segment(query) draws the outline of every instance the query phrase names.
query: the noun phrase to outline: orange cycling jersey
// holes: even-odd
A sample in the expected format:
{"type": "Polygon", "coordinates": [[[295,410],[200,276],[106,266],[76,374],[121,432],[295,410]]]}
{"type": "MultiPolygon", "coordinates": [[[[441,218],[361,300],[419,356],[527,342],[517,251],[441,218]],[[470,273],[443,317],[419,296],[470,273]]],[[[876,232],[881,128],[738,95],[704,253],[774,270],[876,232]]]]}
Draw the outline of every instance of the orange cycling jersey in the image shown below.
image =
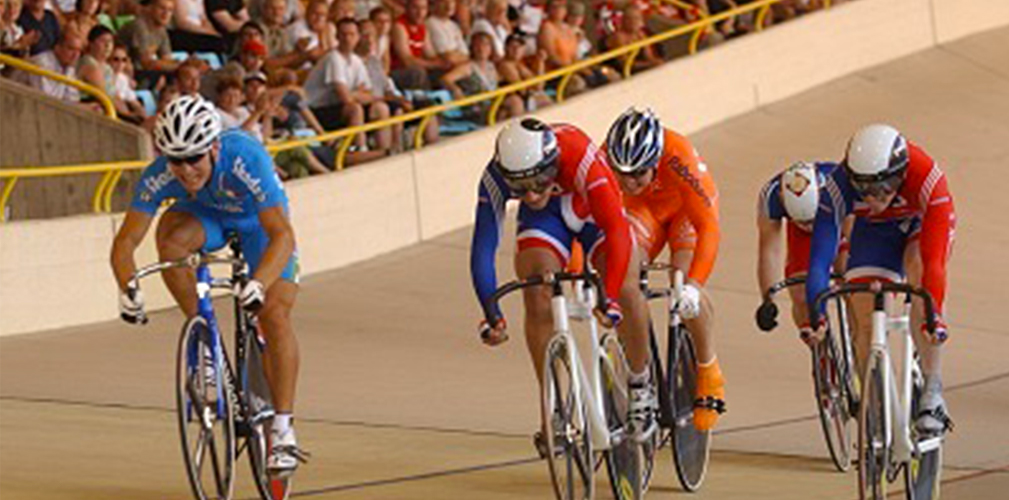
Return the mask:
{"type": "Polygon", "coordinates": [[[650,260],[654,260],[662,251],[666,243],[673,252],[680,250],[693,250],[694,254],[688,277],[703,286],[710,275],[716,258],[720,237],[718,214],[718,193],[713,179],[696,151],[686,138],[665,128],[664,137],[664,150],[653,180],[640,194],[632,196],[624,194],[624,202],[633,231],[640,246],[647,250],[650,260]]]}

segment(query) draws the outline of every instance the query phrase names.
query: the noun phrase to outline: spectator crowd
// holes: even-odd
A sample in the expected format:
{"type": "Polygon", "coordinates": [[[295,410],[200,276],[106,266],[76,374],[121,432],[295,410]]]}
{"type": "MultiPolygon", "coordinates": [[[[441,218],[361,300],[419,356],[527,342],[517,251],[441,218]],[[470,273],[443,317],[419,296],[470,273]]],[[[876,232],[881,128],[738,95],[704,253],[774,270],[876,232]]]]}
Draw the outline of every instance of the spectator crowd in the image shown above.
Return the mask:
{"type": "MultiPolygon", "coordinates": [[[[0,0],[0,51],[101,89],[110,97],[121,119],[151,128],[155,113],[179,94],[199,94],[216,103],[226,127],[243,129],[265,142],[308,136],[376,121],[520,82],[754,0],[519,0],[0,0]]],[[[393,154],[411,146],[414,121],[356,136],[348,159],[353,163],[393,154]]],[[[331,171],[335,160],[334,144],[319,144],[278,154],[276,161],[283,176],[293,178],[331,171]]],[[[552,104],[557,79],[507,96],[495,117],[502,120],[552,104]]],[[[54,97],[95,109],[101,109],[86,93],[48,78],[0,67],[1,73],[54,97]]],[[[440,118],[425,129],[424,142],[437,141],[440,134],[465,130],[452,125],[486,123],[490,111],[489,101],[440,118]]],[[[617,59],[576,72],[567,89],[569,95],[620,80],[625,60],[617,59]]],[[[680,37],[644,48],[634,61],[632,71],[645,71],[686,52],[687,37],[680,37]]],[[[702,47],[753,31],[754,14],[724,20],[704,32],[702,47]]],[[[784,20],[822,7],[823,0],[787,0],[775,5],[769,23],[784,20]]]]}

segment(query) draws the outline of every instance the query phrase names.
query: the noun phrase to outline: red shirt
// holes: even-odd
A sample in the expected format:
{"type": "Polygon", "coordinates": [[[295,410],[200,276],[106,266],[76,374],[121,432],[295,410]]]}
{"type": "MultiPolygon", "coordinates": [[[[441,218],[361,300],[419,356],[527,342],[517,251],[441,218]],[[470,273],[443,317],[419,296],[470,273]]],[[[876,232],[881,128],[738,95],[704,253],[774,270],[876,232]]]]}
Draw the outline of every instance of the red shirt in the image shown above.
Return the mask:
{"type": "MultiPolygon", "coordinates": [[[[418,58],[423,56],[423,51],[426,39],[426,27],[423,23],[417,24],[410,24],[405,14],[396,19],[395,23],[403,27],[406,31],[408,39],[408,47],[411,55],[418,58]]],[[[398,69],[404,67],[403,63],[396,55],[396,51],[391,51],[391,69],[398,69]]]]}

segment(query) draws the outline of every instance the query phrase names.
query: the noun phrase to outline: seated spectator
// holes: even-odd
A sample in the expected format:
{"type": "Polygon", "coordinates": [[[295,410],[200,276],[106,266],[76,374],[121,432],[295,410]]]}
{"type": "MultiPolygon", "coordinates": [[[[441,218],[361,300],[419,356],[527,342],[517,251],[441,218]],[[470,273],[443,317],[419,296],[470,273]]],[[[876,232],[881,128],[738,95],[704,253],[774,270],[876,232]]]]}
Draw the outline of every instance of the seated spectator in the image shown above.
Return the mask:
{"type": "Polygon", "coordinates": [[[371,51],[381,62],[384,73],[389,74],[391,64],[390,41],[390,36],[392,24],[392,13],[387,7],[381,6],[372,10],[369,15],[369,19],[373,25],[376,38],[373,44],[371,42],[371,51]]]}
{"type": "MultiPolygon", "coordinates": [[[[95,25],[88,34],[88,44],[77,65],[77,74],[80,80],[101,90],[111,99],[120,118],[136,123],[140,123],[144,117],[144,113],[135,114],[136,107],[131,109],[123,100],[117,98],[115,84],[115,75],[109,61],[115,41],[112,31],[103,25],[95,25]]],[[[81,100],[88,103],[95,100],[89,95],[83,95],[81,100]]]]}
{"type": "Polygon", "coordinates": [[[126,107],[126,112],[121,112],[122,116],[129,121],[139,124],[143,123],[147,117],[146,111],[143,105],[139,100],[135,91],[136,84],[132,76],[132,67],[127,48],[120,43],[115,43],[109,58],[109,64],[113,71],[113,96],[126,107]]]}
{"type": "Polygon", "coordinates": [[[511,26],[508,20],[507,14],[508,8],[508,0],[489,0],[486,5],[485,16],[476,20],[473,25],[471,39],[477,33],[486,33],[490,35],[493,41],[494,47],[494,59],[499,60],[504,56],[505,44],[507,38],[511,33],[511,26]]]}
{"type": "Polygon", "coordinates": [[[576,33],[578,40],[576,56],[579,61],[590,56],[593,51],[592,43],[588,38],[584,29],[585,17],[585,4],[576,1],[569,4],[568,14],[566,19],[567,23],[573,27],[576,33]]]}
{"type": "MultiPolygon", "coordinates": [[[[221,117],[222,130],[241,129],[248,132],[261,142],[264,140],[264,123],[266,128],[265,132],[270,133],[273,109],[278,105],[280,99],[274,99],[265,93],[258,96],[257,100],[247,107],[242,105],[245,98],[245,90],[242,82],[236,79],[225,79],[218,82],[216,106],[221,117]]],[[[250,76],[256,77],[256,73],[250,76]]]]}
{"type": "Polygon", "coordinates": [[[172,83],[166,85],[159,91],[157,105],[155,113],[147,117],[142,127],[152,134],[158,117],[173,100],[180,95],[176,86],[172,83]]]}
{"type": "MultiPolygon", "coordinates": [[[[283,13],[281,17],[281,25],[285,27],[294,23],[304,17],[304,6],[301,0],[284,0],[284,6],[283,13]]],[[[270,0],[249,0],[248,5],[250,16],[254,21],[263,20],[266,5],[270,0]]]]}
{"type": "MultiPolygon", "coordinates": [[[[495,64],[491,59],[493,51],[493,41],[489,33],[477,33],[472,37],[471,48],[472,60],[466,64],[446,73],[442,78],[443,85],[452,92],[455,99],[461,99],[467,96],[474,95],[496,90],[499,84],[499,77],[495,64]]],[[[498,119],[502,120],[521,115],[524,111],[524,107],[521,97],[515,94],[510,94],[505,99],[500,109],[498,119]]],[[[486,101],[475,107],[477,111],[481,114],[480,121],[487,121],[490,101],[486,101]]]]}
{"type": "Polygon", "coordinates": [[[57,16],[46,7],[48,0],[24,0],[24,5],[17,22],[24,32],[25,36],[35,40],[29,49],[29,55],[33,56],[40,53],[52,50],[60,36],[61,31],[57,16]]]}
{"type": "Polygon", "coordinates": [[[200,95],[201,81],[203,74],[200,66],[191,61],[186,61],[177,68],[175,74],[175,83],[181,95],[186,95],[193,96],[200,95]]]}
{"type": "MultiPolygon", "coordinates": [[[[327,0],[311,0],[306,8],[305,18],[286,28],[284,35],[287,46],[294,48],[296,53],[302,55],[306,62],[314,63],[336,48],[336,27],[326,19],[328,11],[327,0]]],[[[271,3],[278,2],[282,0],[271,0],[271,3]]]]}
{"type": "MultiPolygon", "coordinates": [[[[39,67],[73,79],[77,77],[76,69],[84,44],[81,38],[70,32],[63,32],[51,50],[39,53],[30,58],[29,62],[39,67]]],[[[76,88],[37,74],[22,72],[21,81],[51,97],[74,103],[80,102],[80,95],[76,88]]]]}
{"type": "MultiPolygon", "coordinates": [[[[381,120],[389,117],[389,107],[381,98],[372,94],[367,72],[362,60],[353,52],[360,38],[357,22],[349,18],[341,19],[337,27],[338,49],[328,54],[312,69],[305,83],[305,87],[312,110],[324,127],[328,130],[361,125],[365,122],[365,111],[371,121],[381,120]]],[[[391,149],[391,132],[388,128],[376,132],[377,149],[383,155],[391,149]]],[[[362,134],[356,137],[358,151],[363,151],[367,149],[366,137],[362,134]]]]}
{"type": "Polygon", "coordinates": [[[473,0],[454,0],[454,7],[452,17],[460,29],[462,35],[465,40],[469,40],[471,35],[476,12],[473,0]]]}
{"type": "Polygon", "coordinates": [[[335,26],[341,19],[356,19],[356,9],[354,0],[332,0],[328,14],[328,20],[335,26]]]}
{"type": "MultiPolygon", "coordinates": [[[[263,123],[263,132],[266,140],[291,137],[295,132],[311,127],[318,135],[324,132],[305,103],[304,90],[297,86],[297,77],[294,71],[288,69],[278,70],[278,74],[274,87],[268,87],[265,75],[261,72],[247,76],[245,80],[245,96],[247,104],[257,102],[261,95],[268,94],[273,99],[279,99],[278,104],[272,109],[271,134],[266,123],[263,123]]],[[[282,179],[295,179],[317,174],[322,174],[330,171],[312,151],[317,148],[324,157],[332,157],[333,153],[331,148],[321,146],[312,148],[302,146],[278,152],[273,158],[282,179]]]]}
{"type": "Polygon", "coordinates": [[[101,3],[100,0],[76,0],[76,10],[68,13],[64,15],[63,30],[73,30],[81,36],[89,35],[91,30],[95,25],[99,24],[98,15],[101,3]]]}
{"type": "MultiPolygon", "coordinates": [[[[640,8],[633,4],[629,4],[624,8],[619,28],[606,38],[606,50],[613,50],[647,38],[643,14],[640,8]]],[[[649,45],[642,48],[632,64],[632,70],[637,71],[649,69],[662,64],[663,60],[657,55],[653,46],[649,45]]],[[[622,72],[629,54],[618,59],[617,70],[622,72]]]]}
{"type": "MultiPolygon", "coordinates": [[[[578,35],[574,27],[566,22],[567,10],[567,0],[550,0],[547,7],[547,15],[541,26],[538,38],[537,46],[547,54],[547,70],[552,71],[572,64],[577,61],[578,35]]],[[[611,68],[603,66],[581,70],[572,78],[568,88],[569,94],[575,94],[583,91],[588,87],[597,87],[620,78],[611,68]]]]}
{"type": "Polygon", "coordinates": [[[243,25],[251,20],[250,16],[245,4],[245,0],[205,0],[207,13],[210,21],[216,31],[224,38],[226,50],[218,51],[222,54],[228,53],[233,46],[243,25]]]}
{"type": "Polygon", "coordinates": [[[291,136],[301,130],[310,129],[318,135],[322,135],[326,132],[309,107],[307,96],[305,89],[299,85],[297,74],[291,69],[281,69],[276,72],[274,83],[271,90],[278,92],[282,97],[274,115],[274,128],[275,136],[284,137],[291,136]]]}
{"type": "Polygon", "coordinates": [[[391,62],[390,75],[400,89],[426,89],[430,88],[429,73],[444,72],[451,68],[450,64],[438,57],[433,47],[424,21],[428,12],[428,0],[407,0],[405,13],[393,23],[390,34],[391,62]]]}
{"type": "Polygon", "coordinates": [[[173,28],[169,29],[171,45],[175,50],[189,52],[212,52],[222,54],[227,53],[227,46],[222,35],[211,22],[205,0],[174,0],[173,28]]]}
{"type": "MultiPolygon", "coordinates": [[[[506,38],[505,55],[497,66],[501,85],[511,85],[544,74],[545,70],[545,52],[539,50],[533,58],[533,68],[529,67],[525,61],[526,44],[522,35],[514,34],[506,38]]],[[[553,103],[551,99],[544,91],[545,85],[541,83],[518,94],[524,99],[525,108],[530,111],[548,106],[553,103]]]]}
{"type": "Polygon", "coordinates": [[[0,52],[22,58],[27,56],[31,47],[39,41],[41,34],[37,31],[27,32],[17,23],[22,11],[22,0],[5,0],[0,6],[0,52]]]}
{"type": "Polygon", "coordinates": [[[175,5],[174,0],[147,0],[139,16],[123,27],[118,33],[119,40],[129,48],[131,58],[138,73],[136,78],[142,82],[153,80],[176,70],[180,63],[172,59],[172,47],[169,37],[167,26],[171,20],[175,5]],[[145,79],[143,72],[148,74],[145,79]]]}
{"type": "Polygon", "coordinates": [[[452,17],[455,13],[457,0],[434,0],[432,4],[431,15],[426,19],[425,23],[433,50],[445,63],[449,68],[457,68],[469,62],[469,51],[459,25],[452,17]]]}
{"type": "Polygon", "coordinates": [[[515,27],[514,31],[524,35],[528,53],[533,54],[539,49],[537,35],[540,31],[542,23],[545,18],[545,10],[546,0],[527,0],[516,3],[512,2],[515,7],[514,13],[515,19],[515,27]]]}

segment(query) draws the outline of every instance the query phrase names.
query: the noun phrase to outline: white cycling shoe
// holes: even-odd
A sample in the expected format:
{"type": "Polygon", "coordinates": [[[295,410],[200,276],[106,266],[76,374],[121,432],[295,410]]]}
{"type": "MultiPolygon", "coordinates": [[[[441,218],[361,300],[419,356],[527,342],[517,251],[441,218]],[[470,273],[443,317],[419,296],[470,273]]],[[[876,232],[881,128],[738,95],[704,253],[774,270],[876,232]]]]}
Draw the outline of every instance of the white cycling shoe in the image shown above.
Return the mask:
{"type": "Polygon", "coordinates": [[[945,402],[940,388],[927,391],[922,395],[920,403],[920,408],[916,417],[915,426],[920,433],[926,435],[939,435],[953,428],[953,423],[947,412],[945,402]]]}
{"type": "Polygon", "coordinates": [[[655,416],[657,408],[657,399],[654,387],[652,383],[638,384],[631,383],[629,387],[630,397],[629,405],[628,426],[631,439],[640,444],[649,440],[658,427],[655,416]]]}
{"type": "Polygon", "coordinates": [[[270,474],[282,477],[290,475],[296,470],[300,463],[306,463],[310,454],[298,448],[293,427],[284,432],[271,431],[271,446],[270,455],[267,461],[267,468],[270,474]]]}

